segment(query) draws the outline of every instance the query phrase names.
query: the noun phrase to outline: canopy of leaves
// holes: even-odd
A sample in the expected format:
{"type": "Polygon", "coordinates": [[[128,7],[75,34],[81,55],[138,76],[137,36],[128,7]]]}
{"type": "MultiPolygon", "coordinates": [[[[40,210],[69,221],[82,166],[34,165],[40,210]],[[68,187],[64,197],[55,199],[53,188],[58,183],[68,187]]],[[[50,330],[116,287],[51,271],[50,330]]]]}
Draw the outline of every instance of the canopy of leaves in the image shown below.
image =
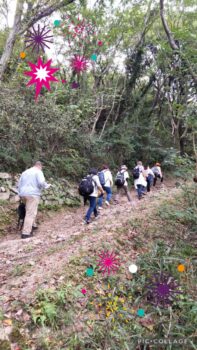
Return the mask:
{"type": "MultiPolygon", "coordinates": [[[[51,93],[43,88],[38,103],[34,99],[34,86],[26,88],[28,80],[23,71],[29,70],[28,61],[37,63],[37,54],[24,46],[25,32],[18,36],[1,82],[0,99],[0,160],[4,170],[19,171],[27,167],[36,159],[42,159],[47,166],[48,171],[61,176],[81,176],[90,165],[99,166],[104,162],[115,168],[124,162],[132,166],[137,159],[152,163],[157,160],[170,164],[171,155],[188,155],[194,159],[197,128],[196,121],[196,86],[195,81],[196,59],[196,32],[195,1],[191,0],[178,1],[172,0],[164,4],[164,15],[173,38],[179,50],[172,49],[162,23],[159,4],[148,0],[140,1],[97,1],[94,5],[87,2],[67,2],[58,8],[55,0],[51,6],[60,11],[47,14],[35,24],[47,25],[53,34],[53,43],[45,53],[40,53],[45,61],[52,57],[55,67],[60,67],[59,71],[55,74],[60,82],[51,84],[51,93]],[[88,60],[87,70],[78,74],[71,68],[71,59],[76,55],[81,55],[88,60]],[[71,29],[79,23],[82,18],[94,30],[83,39],[74,29],[74,37],[71,29]],[[70,89],[73,81],[80,85],[80,89],[70,89]],[[20,57],[20,52],[25,50],[27,56],[23,61],[20,57]],[[61,26],[54,26],[54,19],[60,19],[61,26]],[[91,55],[96,55],[96,59],[91,61],[91,55]]],[[[30,10],[35,15],[39,12],[38,6],[43,12],[47,4],[34,1],[24,1],[24,12],[22,16],[21,28],[32,24],[29,18],[30,10]]],[[[10,29],[6,26],[0,30],[0,55],[4,54],[10,29]]],[[[6,0],[1,5],[2,11],[1,15],[5,17],[6,11],[6,0]]]]}

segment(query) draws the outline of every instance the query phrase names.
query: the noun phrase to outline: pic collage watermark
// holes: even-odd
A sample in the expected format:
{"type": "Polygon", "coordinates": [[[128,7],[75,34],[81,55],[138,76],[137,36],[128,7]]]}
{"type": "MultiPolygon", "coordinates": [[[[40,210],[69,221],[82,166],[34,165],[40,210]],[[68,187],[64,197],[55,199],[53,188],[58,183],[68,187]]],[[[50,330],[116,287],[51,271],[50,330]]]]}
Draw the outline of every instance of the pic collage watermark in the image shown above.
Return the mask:
{"type": "Polygon", "coordinates": [[[151,338],[152,339],[145,338],[141,338],[137,340],[138,345],[183,345],[188,344],[188,339],[186,338],[173,339],[172,337],[171,339],[169,338],[151,338]]]}

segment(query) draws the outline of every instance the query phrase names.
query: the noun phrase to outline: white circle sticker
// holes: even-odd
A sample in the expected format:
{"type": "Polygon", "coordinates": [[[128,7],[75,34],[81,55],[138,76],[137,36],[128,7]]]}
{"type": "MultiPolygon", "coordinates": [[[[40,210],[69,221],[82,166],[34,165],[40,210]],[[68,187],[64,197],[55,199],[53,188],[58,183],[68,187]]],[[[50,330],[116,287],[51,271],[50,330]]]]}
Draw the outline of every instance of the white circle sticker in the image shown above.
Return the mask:
{"type": "Polygon", "coordinates": [[[132,273],[136,273],[138,269],[137,265],[133,264],[132,263],[129,267],[129,271],[132,273]]]}

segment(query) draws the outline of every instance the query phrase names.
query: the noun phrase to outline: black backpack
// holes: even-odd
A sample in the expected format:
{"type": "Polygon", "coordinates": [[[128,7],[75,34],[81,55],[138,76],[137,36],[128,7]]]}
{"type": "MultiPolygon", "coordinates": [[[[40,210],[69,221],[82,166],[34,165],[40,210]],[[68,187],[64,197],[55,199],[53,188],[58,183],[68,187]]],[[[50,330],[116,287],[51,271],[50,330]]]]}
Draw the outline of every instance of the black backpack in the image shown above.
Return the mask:
{"type": "Polygon", "coordinates": [[[26,213],[26,207],[24,203],[22,202],[21,201],[17,209],[18,219],[18,229],[22,229],[23,226],[26,213]]]}
{"type": "Polygon", "coordinates": [[[140,171],[139,167],[135,168],[134,168],[132,172],[132,173],[134,180],[138,179],[140,175],[140,171]]]}
{"type": "Polygon", "coordinates": [[[88,176],[84,177],[79,185],[79,186],[78,190],[80,195],[86,197],[93,193],[94,189],[93,181],[92,177],[94,176],[90,175],[86,175],[88,176]]]}
{"type": "Polygon", "coordinates": [[[122,187],[124,185],[125,181],[124,176],[124,172],[118,172],[116,176],[115,183],[116,186],[118,187],[122,187]]]}

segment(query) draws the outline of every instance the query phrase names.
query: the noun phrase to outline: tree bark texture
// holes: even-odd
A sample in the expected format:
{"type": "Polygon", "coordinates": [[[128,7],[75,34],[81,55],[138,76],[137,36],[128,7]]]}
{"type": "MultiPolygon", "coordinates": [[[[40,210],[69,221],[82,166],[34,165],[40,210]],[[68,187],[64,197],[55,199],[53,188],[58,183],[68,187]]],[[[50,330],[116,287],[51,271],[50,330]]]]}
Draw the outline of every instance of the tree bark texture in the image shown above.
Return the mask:
{"type": "Polygon", "coordinates": [[[0,60],[0,80],[1,80],[7,67],[8,63],[12,53],[13,49],[17,36],[17,34],[20,28],[21,24],[21,19],[23,11],[24,1],[26,0],[18,0],[16,5],[16,9],[13,27],[10,32],[8,36],[4,50],[0,60]]]}

